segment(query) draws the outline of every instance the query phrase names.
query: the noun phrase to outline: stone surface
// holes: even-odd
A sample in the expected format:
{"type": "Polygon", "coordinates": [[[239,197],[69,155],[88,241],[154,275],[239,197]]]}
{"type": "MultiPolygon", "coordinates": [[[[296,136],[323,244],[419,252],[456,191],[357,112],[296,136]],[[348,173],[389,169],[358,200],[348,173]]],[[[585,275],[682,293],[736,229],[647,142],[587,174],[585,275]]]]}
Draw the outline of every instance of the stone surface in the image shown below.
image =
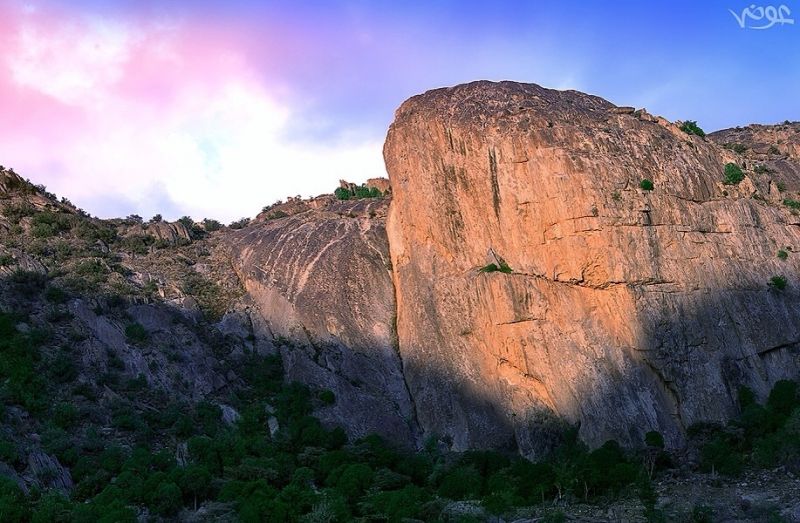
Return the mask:
{"type": "Polygon", "coordinates": [[[613,437],[625,445],[640,445],[645,431],[660,430],[671,447],[682,445],[685,428],[697,421],[722,421],[734,412],[737,388],[747,384],[763,397],[776,380],[799,375],[800,316],[798,255],[783,261],[775,257],[779,248],[800,249],[798,219],[780,204],[766,201],[772,178],[781,176],[797,183],[797,167],[787,155],[770,174],[758,174],[744,161],[746,179],[737,186],[722,185],[724,163],[741,159],[711,141],[685,134],[665,119],[618,108],[603,99],[572,91],[555,91],[528,84],[478,82],[414,96],[398,109],[383,151],[394,194],[387,226],[396,289],[398,337],[405,375],[424,434],[438,436],[458,450],[474,447],[510,447],[532,456],[546,448],[557,418],[579,425],[582,439],[596,446],[613,437]],[[766,285],[772,276],[785,274],[791,283],[782,293],[766,285]],[[513,273],[479,271],[497,258],[506,261],[513,273]],[[652,192],[638,188],[644,178],[655,183],[652,192]]]}
{"type": "Polygon", "coordinates": [[[389,200],[373,199],[341,202],[327,196],[311,202],[292,201],[264,212],[254,224],[240,231],[231,232],[225,240],[230,250],[231,263],[253,304],[251,315],[263,319],[262,335],[273,337],[281,352],[288,378],[335,392],[335,404],[316,412],[321,419],[332,424],[343,424],[351,437],[362,437],[374,431],[394,441],[410,444],[415,441],[415,423],[412,405],[404,382],[394,334],[394,298],[387,241],[384,225],[389,200]]]}
{"type": "Polygon", "coordinates": [[[800,122],[787,122],[781,124],[773,125],[752,125],[722,130],[710,134],[708,138],[721,145],[730,145],[741,144],[747,148],[745,154],[750,157],[755,156],[777,160],[784,158],[796,160],[800,159],[800,122]]]}
{"type": "Polygon", "coordinates": [[[146,224],[139,224],[133,225],[122,231],[122,236],[152,236],[156,241],[165,242],[170,245],[175,245],[181,242],[191,242],[192,238],[191,234],[187,227],[181,222],[171,222],[159,221],[157,222],[150,222],[146,224]]]}
{"type": "Polygon", "coordinates": [[[28,456],[28,467],[27,471],[32,478],[32,483],[43,489],[56,489],[64,493],[69,493],[73,486],[72,478],[69,470],[62,466],[57,458],[40,451],[33,451],[28,456]]]}

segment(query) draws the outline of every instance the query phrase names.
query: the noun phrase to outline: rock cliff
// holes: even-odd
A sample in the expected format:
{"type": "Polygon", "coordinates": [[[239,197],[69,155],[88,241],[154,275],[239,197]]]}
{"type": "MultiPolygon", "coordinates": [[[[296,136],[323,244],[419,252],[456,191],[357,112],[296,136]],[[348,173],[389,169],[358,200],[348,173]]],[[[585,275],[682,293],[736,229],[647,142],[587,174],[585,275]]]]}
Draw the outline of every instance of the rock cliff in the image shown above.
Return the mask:
{"type": "Polygon", "coordinates": [[[338,201],[330,196],[307,202],[295,200],[266,211],[250,226],[227,236],[232,264],[253,305],[252,315],[266,322],[259,335],[275,341],[284,362],[288,378],[333,391],[337,397],[335,403],[317,413],[321,419],[336,424],[344,423],[350,436],[357,438],[376,432],[394,441],[408,444],[415,441],[415,419],[397,351],[394,327],[395,308],[387,239],[384,226],[388,205],[388,199],[338,201]]]}
{"type": "Polygon", "coordinates": [[[398,109],[383,151],[394,194],[387,225],[396,292],[398,338],[405,376],[424,434],[440,436],[455,449],[508,446],[533,456],[545,448],[559,419],[580,425],[582,439],[595,446],[610,438],[636,446],[648,430],[662,431],[670,447],[681,445],[687,426],[699,421],[723,421],[734,411],[738,387],[746,385],[763,395],[776,380],[800,375],[800,281],[798,277],[800,220],[781,202],[799,188],[791,130],[784,130],[785,154],[765,167],[709,140],[687,134],[666,120],[578,92],[548,90],[532,84],[478,82],[414,96],[398,109]],[[746,177],[736,185],[723,185],[724,164],[739,163],[746,177]],[[768,284],[773,276],[785,276],[789,283],[782,291],[768,284]],[[782,197],[775,198],[776,180],[781,180],[782,197]]]}

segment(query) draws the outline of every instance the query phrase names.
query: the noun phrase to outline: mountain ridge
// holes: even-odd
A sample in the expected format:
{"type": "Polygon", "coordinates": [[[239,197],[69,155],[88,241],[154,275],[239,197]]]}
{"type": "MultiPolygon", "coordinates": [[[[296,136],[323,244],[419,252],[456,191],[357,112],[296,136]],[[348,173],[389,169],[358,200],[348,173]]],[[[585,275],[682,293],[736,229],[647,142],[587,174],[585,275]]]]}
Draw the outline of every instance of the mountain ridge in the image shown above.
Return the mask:
{"type": "Polygon", "coordinates": [[[265,207],[257,217],[224,226],[213,220],[97,219],[7,170],[0,170],[0,312],[18,337],[37,339],[36,368],[48,379],[40,397],[24,383],[10,397],[2,434],[24,455],[0,473],[26,489],[39,488],[94,495],[85,471],[53,434],[70,441],[65,428],[37,419],[43,413],[61,420],[63,402],[47,406],[46,398],[71,398],[89,422],[70,421],[74,444],[85,445],[97,429],[127,450],[143,439],[185,464],[197,459],[197,439],[242,430],[242,419],[260,427],[262,441],[297,448],[312,469],[318,465],[303,440],[335,454],[347,440],[358,446],[376,434],[398,448],[428,452],[498,451],[540,461],[565,444],[582,457],[572,431],[597,452],[618,452],[604,445],[609,439],[642,453],[649,433],[659,432],[667,449],[696,464],[690,431],[708,422],[724,425],[744,410],[741,390],[751,390],[755,401],[766,402],[775,386],[800,375],[797,287],[800,210],[800,124],[756,125],[698,135],[687,126],[575,91],[554,91],[531,84],[482,81],[416,95],[398,108],[383,151],[391,180],[370,180],[364,187],[342,182],[333,195],[289,200],[265,207]],[[178,420],[137,420],[162,407],[178,420]]]}

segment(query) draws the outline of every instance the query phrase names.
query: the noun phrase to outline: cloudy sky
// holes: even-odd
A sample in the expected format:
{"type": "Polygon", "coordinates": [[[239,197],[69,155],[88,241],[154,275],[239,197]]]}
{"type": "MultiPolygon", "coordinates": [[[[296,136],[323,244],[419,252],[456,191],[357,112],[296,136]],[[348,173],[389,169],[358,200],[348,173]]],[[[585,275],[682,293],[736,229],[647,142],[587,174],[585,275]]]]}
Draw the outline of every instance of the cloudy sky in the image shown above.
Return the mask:
{"type": "MultiPolygon", "coordinates": [[[[186,214],[227,220],[256,214],[262,206],[290,195],[308,196],[333,191],[341,177],[355,182],[385,174],[380,149],[395,108],[406,98],[429,89],[479,79],[527,81],[558,89],[577,89],[600,95],[618,104],[639,106],[672,119],[696,119],[706,131],[749,123],[800,120],[800,21],[755,30],[769,21],[747,19],[744,30],[729,10],[740,13],[753,2],[649,2],[529,1],[524,2],[372,1],[327,2],[201,1],[32,1],[0,0],[0,162],[102,218],[137,213],[147,218],[158,212],[171,219],[186,214]]],[[[800,2],[785,1],[789,10],[800,16],[800,2]]]]}

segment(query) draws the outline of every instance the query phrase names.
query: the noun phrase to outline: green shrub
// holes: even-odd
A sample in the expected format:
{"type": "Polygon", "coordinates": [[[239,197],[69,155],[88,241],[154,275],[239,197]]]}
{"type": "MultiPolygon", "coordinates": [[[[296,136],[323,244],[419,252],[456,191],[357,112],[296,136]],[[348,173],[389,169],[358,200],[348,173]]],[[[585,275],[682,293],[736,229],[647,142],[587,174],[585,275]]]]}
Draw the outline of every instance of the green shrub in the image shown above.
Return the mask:
{"type": "Polygon", "coordinates": [[[364,185],[362,185],[355,188],[354,195],[357,199],[370,198],[374,198],[382,196],[382,193],[376,187],[369,188],[364,185]]]}
{"type": "Polygon", "coordinates": [[[34,334],[24,334],[17,331],[14,319],[11,315],[0,313],[0,381],[4,398],[8,403],[17,403],[31,411],[39,412],[45,408],[46,390],[45,384],[41,373],[37,372],[36,366],[40,357],[37,345],[41,342],[34,334]]]}
{"type": "Polygon", "coordinates": [[[798,385],[795,381],[789,380],[781,380],[776,382],[768,397],[767,406],[772,412],[786,418],[795,408],[800,407],[800,396],[798,396],[798,385]]]}
{"type": "Polygon", "coordinates": [[[165,482],[158,484],[155,490],[148,495],[148,506],[156,513],[163,516],[173,516],[179,511],[182,505],[182,494],[180,489],[174,482],[165,482]]]}
{"type": "Polygon", "coordinates": [[[334,194],[337,199],[342,200],[348,200],[352,197],[351,191],[347,189],[342,187],[339,187],[335,189],[334,194]]]}
{"type": "Polygon", "coordinates": [[[229,228],[231,229],[238,230],[242,229],[250,223],[250,218],[244,217],[240,219],[235,221],[234,221],[229,224],[229,228]]]}
{"type": "Polygon", "coordinates": [[[218,221],[213,219],[205,218],[202,223],[204,229],[208,232],[214,232],[219,230],[224,226],[218,221]]]}
{"type": "Polygon", "coordinates": [[[0,516],[2,516],[2,521],[10,523],[23,523],[28,521],[28,514],[29,512],[28,501],[19,487],[13,480],[0,476],[0,516]]]}
{"type": "Polygon", "coordinates": [[[284,218],[289,216],[289,214],[282,210],[279,209],[275,211],[268,214],[266,218],[269,220],[274,220],[284,218]]]}
{"type": "Polygon", "coordinates": [[[725,475],[734,476],[740,474],[743,468],[743,463],[742,456],[732,444],[728,436],[724,434],[717,434],[712,440],[701,448],[701,470],[708,472],[716,472],[725,475]]]}
{"type": "Polygon", "coordinates": [[[125,332],[126,338],[130,341],[134,343],[141,344],[146,342],[149,338],[149,334],[145,328],[139,323],[133,322],[125,326],[125,332]]]}
{"type": "Polygon", "coordinates": [[[368,465],[360,463],[355,464],[343,465],[332,472],[330,476],[326,479],[326,485],[333,487],[349,500],[354,500],[365,492],[371,486],[374,472],[368,465]]]}
{"type": "Polygon", "coordinates": [[[25,202],[25,203],[6,205],[3,209],[3,214],[13,223],[18,224],[21,219],[25,217],[34,215],[36,213],[36,209],[29,203],[25,202]]]}
{"type": "Polygon", "coordinates": [[[26,297],[32,297],[40,293],[44,288],[47,281],[47,276],[36,271],[31,271],[19,269],[13,272],[9,279],[19,293],[26,297]]]}
{"type": "Polygon", "coordinates": [[[20,459],[20,455],[15,444],[13,442],[2,439],[0,439],[0,461],[4,462],[9,465],[13,466],[17,465],[20,459]]]}
{"type": "Polygon", "coordinates": [[[480,268],[478,272],[485,273],[500,272],[504,273],[509,274],[513,272],[511,268],[509,267],[507,263],[501,261],[499,265],[492,263],[480,268]]]}
{"type": "Polygon", "coordinates": [[[73,405],[68,403],[60,403],[53,408],[52,416],[52,420],[55,425],[63,429],[69,429],[75,426],[78,420],[79,416],[77,408],[73,405]]]}
{"type": "Polygon", "coordinates": [[[34,506],[31,519],[31,523],[44,523],[72,521],[71,515],[73,510],[72,503],[61,493],[57,491],[48,491],[41,496],[34,506]]]}
{"type": "Polygon", "coordinates": [[[742,170],[739,166],[734,163],[727,163],[724,168],[724,178],[723,183],[726,185],[736,185],[741,182],[745,178],[744,174],[742,170]]]}
{"type": "Polygon", "coordinates": [[[48,238],[56,235],[57,231],[49,224],[35,224],[31,226],[31,233],[34,237],[39,238],[48,238]]]}
{"type": "Polygon", "coordinates": [[[382,516],[390,521],[401,521],[412,518],[416,518],[422,510],[423,504],[429,499],[429,495],[420,487],[413,485],[407,485],[401,489],[374,493],[367,497],[364,503],[365,507],[370,514],[377,514],[382,516]]]}
{"type": "Polygon", "coordinates": [[[773,170],[767,166],[763,164],[757,164],[753,169],[755,173],[760,174],[765,174],[773,172],[773,170]]]}
{"type": "Polygon", "coordinates": [[[782,260],[786,260],[788,257],[788,253],[786,250],[780,249],[777,253],[777,257],[782,260]]]}
{"type": "Polygon", "coordinates": [[[687,120],[681,125],[680,129],[684,132],[691,135],[696,135],[701,137],[705,137],[705,132],[698,126],[696,121],[687,120]]]}
{"type": "Polygon", "coordinates": [[[45,299],[53,303],[58,304],[62,304],[66,302],[68,298],[67,294],[61,288],[53,286],[48,286],[44,293],[45,299]]]}
{"type": "Polygon", "coordinates": [[[101,241],[105,243],[110,243],[116,240],[117,236],[117,230],[112,226],[104,224],[95,224],[88,221],[81,221],[74,230],[78,237],[88,242],[92,242],[101,241]]]}
{"type": "Polygon", "coordinates": [[[778,290],[782,290],[786,288],[788,283],[786,277],[779,275],[770,278],[769,285],[771,287],[778,290]]]}
{"type": "Polygon", "coordinates": [[[792,209],[800,209],[800,201],[792,199],[783,199],[783,204],[788,207],[792,209]]]}
{"type": "Polygon", "coordinates": [[[662,434],[656,431],[650,431],[645,434],[645,444],[649,447],[660,449],[663,449],[665,446],[665,442],[662,434]]]}
{"type": "Polygon", "coordinates": [[[341,187],[335,189],[334,194],[337,199],[342,200],[373,198],[381,197],[383,195],[381,191],[374,187],[368,188],[365,183],[360,186],[356,186],[352,189],[341,187]]]}
{"type": "Polygon", "coordinates": [[[178,483],[185,498],[192,500],[196,511],[198,500],[202,501],[210,494],[211,490],[212,476],[208,469],[201,465],[190,465],[184,469],[182,474],[178,483]]]}
{"type": "Polygon", "coordinates": [[[648,191],[652,191],[654,189],[654,185],[652,181],[648,179],[644,179],[640,181],[639,186],[642,190],[648,191]]]}
{"type": "Polygon", "coordinates": [[[747,151],[747,147],[746,146],[740,143],[729,143],[724,145],[724,147],[733,151],[738,154],[742,154],[747,151]]]}
{"type": "Polygon", "coordinates": [[[474,466],[470,465],[453,467],[442,479],[437,492],[443,497],[455,500],[459,500],[476,498],[481,494],[483,480],[480,474],[474,466]]]}
{"type": "Polygon", "coordinates": [[[54,383],[72,383],[78,376],[78,369],[75,363],[75,357],[62,350],[58,352],[48,364],[47,369],[48,379],[54,383]]]}
{"type": "Polygon", "coordinates": [[[44,211],[39,213],[34,214],[31,221],[31,231],[33,235],[38,238],[44,238],[57,235],[62,232],[70,230],[73,226],[75,217],[70,215],[48,211],[44,211]]]}
{"type": "Polygon", "coordinates": [[[321,402],[326,405],[332,405],[336,402],[335,394],[330,390],[327,389],[320,392],[318,396],[321,402]]]}
{"type": "Polygon", "coordinates": [[[133,234],[123,238],[120,244],[121,248],[132,253],[142,255],[146,255],[149,251],[150,246],[155,245],[155,239],[153,236],[144,234],[133,234]]]}

